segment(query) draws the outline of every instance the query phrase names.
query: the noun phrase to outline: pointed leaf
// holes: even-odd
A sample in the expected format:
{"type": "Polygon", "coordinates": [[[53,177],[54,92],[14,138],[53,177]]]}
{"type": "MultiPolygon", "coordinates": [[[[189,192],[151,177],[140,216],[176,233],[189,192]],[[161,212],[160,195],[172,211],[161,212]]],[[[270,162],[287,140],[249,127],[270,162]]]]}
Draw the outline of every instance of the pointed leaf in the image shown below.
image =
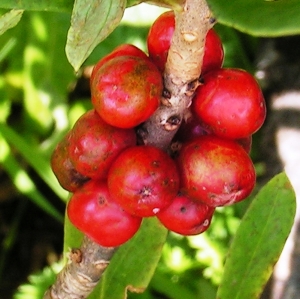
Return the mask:
{"type": "Polygon", "coordinates": [[[14,9],[6,13],[0,17],[0,35],[2,34],[9,29],[15,26],[20,20],[22,16],[23,12],[23,10],[14,10],[14,9]]]}
{"type": "Polygon", "coordinates": [[[96,46],[114,30],[121,20],[126,6],[126,0],[75,0],[71,21],[71,26],[68,33],[66,48],[66,53],[69,61],[76,71],[77,71],[96,46]]]}
{"type": "Polygon", "coordinates": [[[294,191],[285,174],[281,173],[273,178],[268,184],[263,187],[250,205],[239,227],[230,249],[226,262],[222,280],[217,295],[217,299],[255,299],[259,297],[263,289],[271,274],[272,269],[280,254],[292,226],[294,218],[296,206],[294,191]]]}
{"type": "Polygon", "coordinates": [[[253,35],[260,36],[276,36],[296,34],[300,34],[300,24],[299,20],[300,10],[300,5],[299,0],[287,0],[283,1],[267,0],[264,1],[260,0],[233,0],[229,1],[219,0],[207,0],[208,3],[214,15],[218,21],[223,24],[253,35]]]}

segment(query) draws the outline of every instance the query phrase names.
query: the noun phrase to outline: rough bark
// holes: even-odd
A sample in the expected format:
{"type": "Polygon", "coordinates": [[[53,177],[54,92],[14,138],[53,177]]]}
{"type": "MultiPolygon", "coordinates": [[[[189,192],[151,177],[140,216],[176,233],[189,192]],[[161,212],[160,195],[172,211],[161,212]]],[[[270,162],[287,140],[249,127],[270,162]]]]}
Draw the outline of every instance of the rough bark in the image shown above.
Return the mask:
{"type": "MultiPolygon", "coordinates": [[[[205,0],[186,0],[180,8],[175,12],[176,23],[174,35],[169,53],[164,76],[165,91],[161,101],[161,105],[154,115],[138,131],[140,136],[145,144],[150,144],[163,149],[167,150],[176,131],[179,127],[186,111],[190,104],[194,92],[199,83],[199,79],[201,72],[205,40],[207,32],[214,25],[214,20],[205,0]]],[[[84,299],[90,294],[100,279],[102,274],[108,265],[111,258],[116,248],[103,248],[85,237],[84,241],[80,249],[73,250],[70,256],[70,261],[58,276],[56,281],[45,294],[44,299],[61,299],[65,298],[78,299],[84,299]]]]}
{"type": "Polygon", "coordinates": [[[181,10],[175,12],[175,30],[169,51],[164,76],[164,80],[165,90],[161,102],[161,106],[147,122],[146,121],[141,129],[141,137],[145,144],[154,145],[167,151],[173,137],[178,129],[191,102],[195,90],[200,83],[200,78],[206,35],[208,31],[213,25],[215,21],[205,0],[187,0],[181,10]]]}
{"type": "Polygon", "coordinates": [[[90,238],[85,237],[80,249],[72,249],[69,255],[69,261],[62,271],[58,275],[55,283],[47,291],[44,296],[44,299],[82,299],[87,297],[98,283],[101,276],[109,264],[110,260],[117,248],[105,247],[100,246],[89,239],[90,238]]]}

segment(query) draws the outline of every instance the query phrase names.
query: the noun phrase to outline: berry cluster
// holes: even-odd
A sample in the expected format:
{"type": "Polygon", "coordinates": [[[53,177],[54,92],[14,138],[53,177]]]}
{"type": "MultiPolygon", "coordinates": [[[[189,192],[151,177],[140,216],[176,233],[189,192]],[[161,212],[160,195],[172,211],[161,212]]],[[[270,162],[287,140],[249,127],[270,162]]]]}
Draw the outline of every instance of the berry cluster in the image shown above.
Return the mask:
{"type": "Polygon", "coordinates": [[[178,151],[174,157],[159,148],[139,143],[135,129],[148,119],[159,107],[163,89],[163,73],[175,25],[174,14],[171,10],[163,14],[155,21],[150,30],[147,41],[149,56],[135,46],[128,44],[121,45],[98,62],[93,69],[90,81],[93,109],[82,115],[56,148],[51,159],[52,169],[62,187],[73,193],[67,207],[68,217],[75,226],[100,245],[110,247],[119,246],[131,238],[139,228],[143,217],[156,216],[164,226],[170,230],[183,235],[193,235],[203,233],[209,226],[216,207],[233,204],[246,198],[253,190],[256,178],[253,164],[249,156],[251,145],[251,136],[262,126],[266,113],[264,100],[261,90],[252,76],[244,70],[222,68],[223,60],[223,50],[221,40],[212,28],[207,34],[203,61],[202,78],[203,82],[197,89],[192,102],[190,117],[182,123],[174,138],[174,143],[181,144],[178,151]]]}

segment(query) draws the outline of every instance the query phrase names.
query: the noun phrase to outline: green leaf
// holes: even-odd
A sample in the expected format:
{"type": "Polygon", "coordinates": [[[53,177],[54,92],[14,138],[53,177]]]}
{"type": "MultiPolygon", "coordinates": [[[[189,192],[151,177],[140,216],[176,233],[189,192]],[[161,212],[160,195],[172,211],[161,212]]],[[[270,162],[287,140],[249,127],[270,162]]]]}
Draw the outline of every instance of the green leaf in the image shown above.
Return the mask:
{"type": "Polygon", "coordinates": [[[52,1],[46,0],[1,0],[0,4],[0,8],[13,9],[33,10],[38,11],[47,11],[66,12],[70,12],[72,8],[74,0],[50,0],[52,1]]]}
{"type": "Polygon", "coordinates": [[[141,227],[136,235],[131,240],[120,247],[113,257],[108,268],[106,269],[100,283],[88,298],[89,299],[125,299],[127,291],[142,292],[148,285],[153,275],[161,255],[162,248],[166,240],[167,231],[159,222],[155,217],[154,217],[144,219],[141,227]]]}
{"type": "MultiPolygon", "coordinates": [[[[84,236],[83,233],[78,230],[70,221],[67,215],[67,213],[65,213],[64,233],[64,251],[65,253],[69,252],[70,248],[79,248],[82,242],[84,236]]],[[[65,257],[66,258],[67,258],[66,254],[65,257]]]]}
{"type": "Polygon", "coordinates": [[[0,133],[0,162],[4,169],[7,173],[17,188],[19,192],[29,198],[35,204],[59,222],[63,223],[63,217],[59,211],[50,203],[50,201],[41,194],[36,187],[34,183],[20,164],[13,155],[7,143],[0,133]]]}
{"type": "Polygon", "coordinates": [[[264,1],[260,0],[233,0],[229,1],[219,0],[207,0],[208,3],[216,19],[221,23],[247,33],[258,36],[277,36],[299,34],[300,32],[300,24],[299,20],[300,10],[300,5],[299,0],[287,0],[283,1],[267,0],[264,1]]]}
{"type": "Polygon", "coordinates": [[[121,21],[126,5],[126,0],[75,0],[74,6],[71,19],[71,26],[68,33],[66,48],[66,53],[69,61],[76,71],[78,71],[80,67],[96,46],[112,32],[121,21]]]}
{"type": "Polygon", "coordinates": [[[50,165],[50,161],[46,160],[39,152],[37,148],[35,148],[24,139],[20,136],[11,128],[4,123],[0,123],[0,132],[5,139],[17,149],[19,149],[19,154],[21,154],[32,168],[34,169],[45,182],[61,199],[65,200],[68,193],[62,189],[52,171],[50,165]]]}
{"type": "Polygon", "coordinates": [[[66,113],[62,113],[67,100],[68,92],[68,87],[75,78],[72,67],[70,65],[64,52],[67,31],[69,27],[70,15],[46,12],[33,12],[25,14],[22,23],[24,30],[21,38],[27,42],[24,46],[23,71],[24,105],[26,118],[25,127],[31,131],[46,136],[52,131],[54,123],[59,129],[66,129],[67,126],[66,113]],[[59,112],[59,118],[56,116],[59,112]]]}
{"type": "Polygon", "coordinates": [[[293,223],[296,208],[295,195],[292,187],[284,172],[276,176],[263,187],[254,199],[242,220],[229,251],[226,262],[222,280],[217,295],[217,299],[255,299],[259,297],[263,289],[271,274],[274,265],[280,255],[293,223]]]}
{"type": "Polygon", "coordinates": [[[15,26],[20,20],[22,16],[23,12],[23,10],[11,10],[0,17],[0,35],[2,34],[9,29],[15,26]]]}

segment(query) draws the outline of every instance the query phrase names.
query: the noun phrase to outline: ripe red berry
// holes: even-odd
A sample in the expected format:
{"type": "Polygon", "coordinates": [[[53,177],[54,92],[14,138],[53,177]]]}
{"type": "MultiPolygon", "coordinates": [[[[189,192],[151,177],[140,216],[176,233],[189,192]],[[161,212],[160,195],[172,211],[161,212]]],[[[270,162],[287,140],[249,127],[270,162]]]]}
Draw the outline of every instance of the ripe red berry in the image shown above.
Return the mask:
{"type": "Polygon", "coordinates": [[[157,217],[164,226],[168,229],[179,234],[184,235],[196,235],[201,233],[205,231],[209,228],[211,221],[215,208],[209,206],[205,204],[198,201],[193,200],[183,193],[179,193],[168,207],[157,214],[157,217]]]}
{"type": "Polygon", "coordinates": [[[256,178],[255,170],[252,161],[244,149],[234,141],[223,139],[210,135],[205,135],[183,145],[181,149],[177,160],[181,178],[181,185],[184,191],[192,198],[205,203],[213,207],[228,205],[238,202],[246,198],[250,194],[254,187],[256,178]]]}
{"type": "Polygon", "coordinates": [[[201,73],[203,75],[212,70],[215,70],[221,68],[223,64],[224,58],[224,52],[221,39],[218,35],[215,30],[211,29],[207,32],[205,46],[203,61],[201,73]]]}
{"type": "Polygon", "coordinates": [[[106,182],[102,181],[91,180],[73,194],[67,206],[67,213],[71,223],[95,242],[106,247],[113,247],[120,246],[131,238],[139,229],[142,219],[132,215],[123,210],[110,196],[107,187],[106,182]]]}
{"type": "Polygon", "coordinates": [[[236,69],[219,69],[207,73],[204,77],[204,84],[198,87],[193,100],[192,109],[202,122],[205,127],[214,134],[224,138],[237,139],[247,137],[256,132],[262,125],[266,116],[266,110],[264,98],[260,88],[254,77],[244,70],[236,69]]]}
{"type": "Polygon", "coordinates": [[[110,168],[108,176],[108,188],[113,199],[117,202],[127,211],[134,215],[142,217],[146,217],[155,215],[162,209],[166,208],[177,194],[179,187],[179,177],[177,168],[175,163],[164,151],[152,146],[135,146],[127,149],[120,154],[110,168]]]}
{"type": "Polygon", "coordinates": [[[114,49],[112,52],[105,56],[100,60],[97,63],[94,67],[91,75],[90,82],[93,82],[95,76],[100,67],[105,63],[111,59],[115,57],[122,56],[133,56],[140,57],[144,59],[148,59],[148,56],[141,50],[135,46],[131,44],[122,44],[114,49]]]}
{"type": "Polygon", "coordinates": [[[161,15],[156,19],[152,25],[148,34],[147,40],[147,44],[149,56],[161,71],[164,70],[167,59],[168,52],[171,44],[171,40],[175,29],[175,19],[173,11],[167,11],[161,15]]]}
{"type": "Polygon", "coordinates": [[[98,114],[94,110],[90,110],[81,116],[77,121],[71,131],[69,150],[70,159],[78,172],[93,179],[105,179],[107,176],[109,168],[115,159],[125,148],[136,145],[136,135],[134,129],[123,129],[114,127],[104,122],[98,114]]]}
{"type": "MultiPolygon", "coordinates": [[[[175,29],[175,16],[173,11],[167,11],[162,14],[155,20],[150,29],[148,35],[147,40],[147,44],[149,56],[152,60],[158,67],[162,71],[164,71],[169,49],[171,44],[171,40],[175,29]]],[[[221,40],[217,34],[213,29],[210,29],[207,34],[206,38],[203,61],[202,70],[201,74],[204,74],[211,70],[220,68],[222,66],[224,58],[224,52],[221,40]]]]}
{"type": "Polygon", "coordinates": [[[159,106],[160,100],[162,94],[163,86],[162,77],[157,68],[150,60],[132,56],[120,56],[109,60],[100,68],[95,75],[94,79],[91,83],[92,103],[100,116],[108,123],[114,126],[122,128],[132,128],[140,124],[149,118],[159,106]]]}
{"type": "Polygon", "coordinates": [[[61,186],[66,190],[70,192],[74,192],[76,190],[89,180],[89,177],[85,176],[77,171],[74,165],[70,159],[68,150],[69,146],[70,131],[57,145],[51,156],[51,167],[53,172],[61,186]]]}

